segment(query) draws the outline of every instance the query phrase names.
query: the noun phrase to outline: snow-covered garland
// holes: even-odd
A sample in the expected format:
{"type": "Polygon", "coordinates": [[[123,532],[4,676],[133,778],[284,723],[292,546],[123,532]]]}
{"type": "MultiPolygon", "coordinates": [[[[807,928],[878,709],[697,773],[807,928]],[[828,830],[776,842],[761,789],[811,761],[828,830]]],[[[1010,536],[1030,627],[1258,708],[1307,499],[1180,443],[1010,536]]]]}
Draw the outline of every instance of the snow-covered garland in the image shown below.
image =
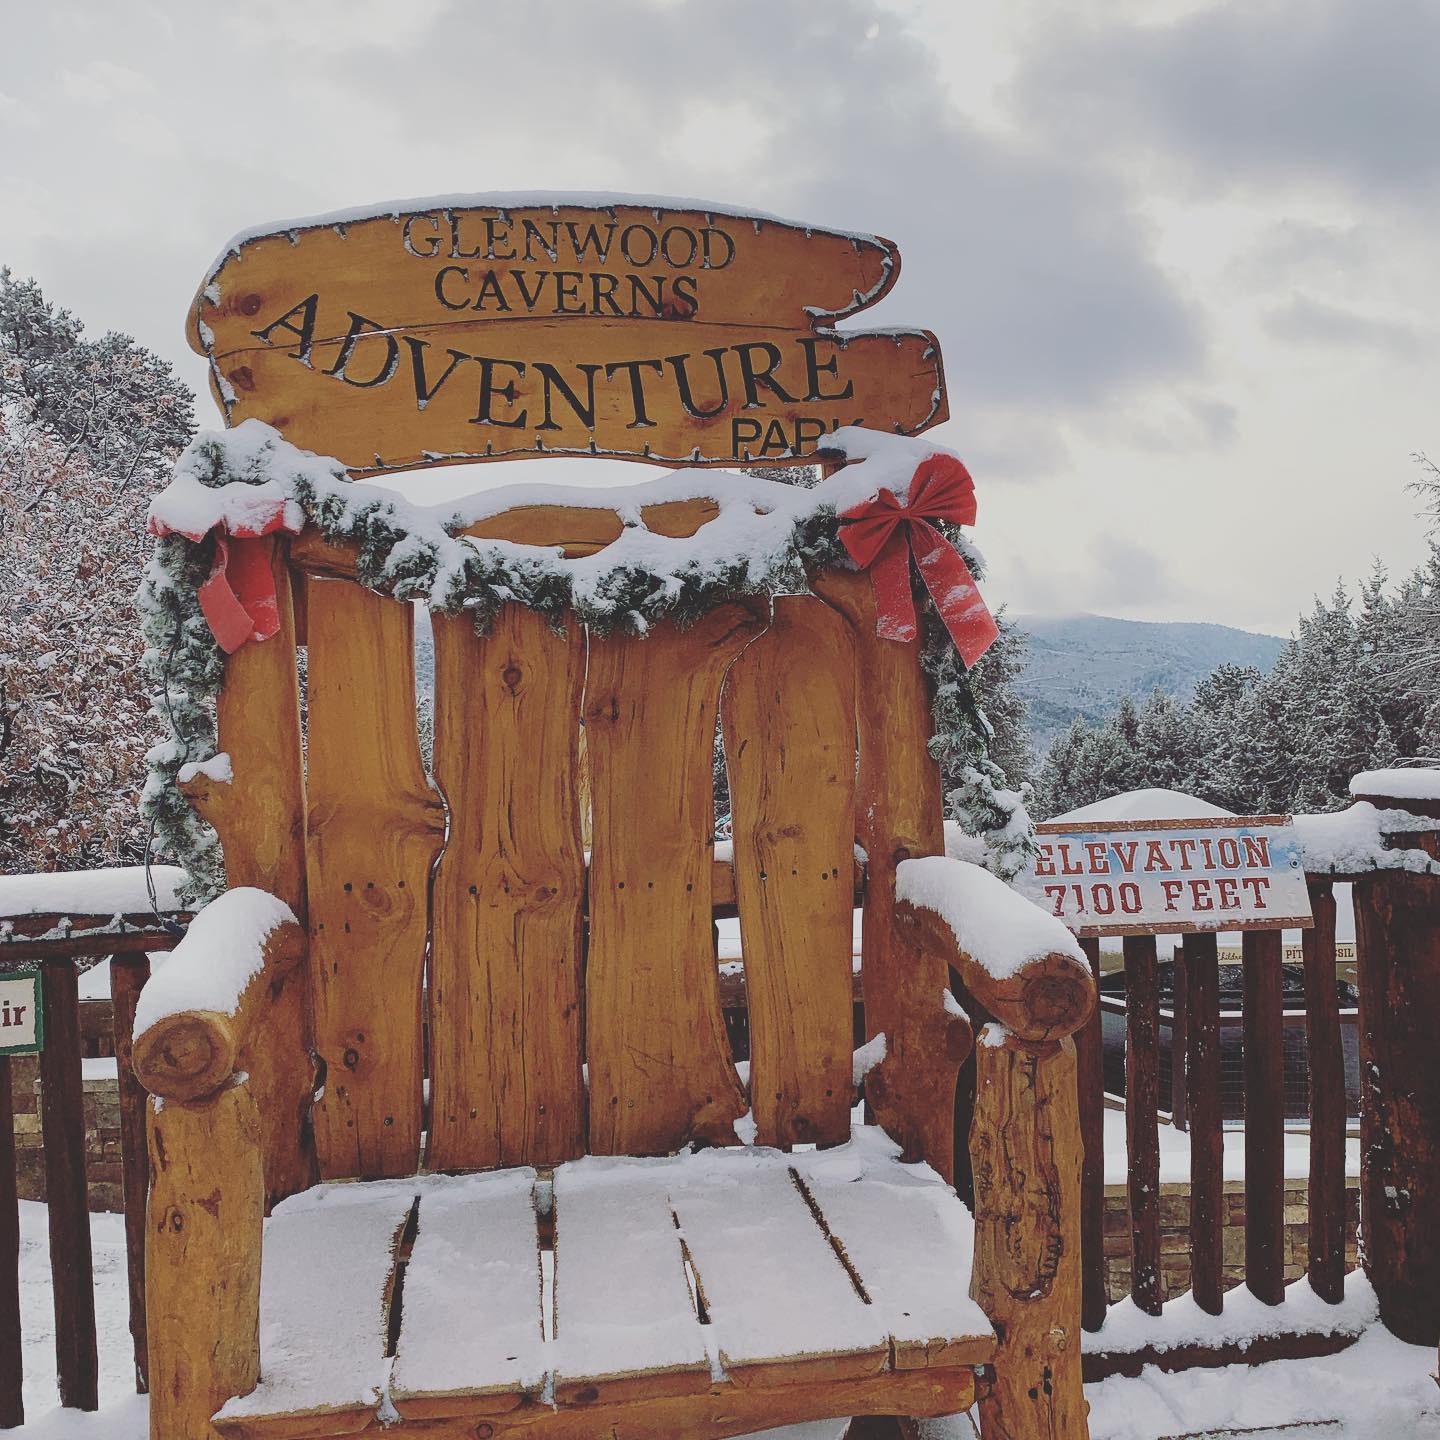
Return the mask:
{"type": "MultiPolygon", "coordinates": [[[[455,507],[420,507],[374,485],[352,482],[339,462],[298,450],[268,426],[249,420],[233,430],[201,434],[178,460],[173,483],[152,503],[151,518],[166,530],[202,536],[220,523],[237,532],[282,508],[287,529],[313,523],[328,542],[358,547],[358,581],[379,593],[451,615],[469,612],[483,632],[505,603],[518,602],[562,626],[568,613],[597,632],[641,633],[663,619],[687,626],[730,595],[804,593],[807,569],[851,565],[839,538],[838,513],[888,487],[903,494],[918,463],[938,449],[921,441],[858,429],[836,431],[831,444],[850,463],[812,490],[730,473],[718,484],[702,472],[684,471],[620,491],[556,486],[510,487],[485,493],[455,507]],[[624,526],[619,539],[592,556],[566,560],[559,550],[456,535],[467,525],[526,503],[618,510],[624,526]],[[714,498],[721,512],[693,537],[660,536],[644,527],[642,506],[701,497],[714,498]]],[[[170,736],[150,751],[142,807],[159,848],[175,857],[191,875],[190,898],[206,901],[225,888],[219,841],[176,787],[181,768],[212,756],[216,745],[214,702],[223,680],[224,657],[201,611],[196,592],[211,571],[216,541],[171,533],[158,540],[138,597],[147,644],[146,669],[156,684],[155,707],[170,736]]],[[[949,769],[964,763],[965,782],[946,798],[953,818],[990,843],[991,868],[1008,880],[1027,865],[1034,841],[1023,791],[1011,790],[989,755],[990,728],[977,704],[964,667],[927,596],[921,658],[932,685],[935,733],[931,751],[949,769]]],[[[982,561],[967,540],[954,529],[947,532],[978,575],[982,561]]]]}

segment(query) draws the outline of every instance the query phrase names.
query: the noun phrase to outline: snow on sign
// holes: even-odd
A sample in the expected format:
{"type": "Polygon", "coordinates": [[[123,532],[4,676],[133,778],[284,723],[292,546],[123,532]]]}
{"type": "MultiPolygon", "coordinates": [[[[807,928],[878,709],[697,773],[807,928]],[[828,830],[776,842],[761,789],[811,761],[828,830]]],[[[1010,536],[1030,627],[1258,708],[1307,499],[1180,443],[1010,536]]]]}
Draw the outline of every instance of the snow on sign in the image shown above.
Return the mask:
{"type": "Polygon", "coordinates": [[[212,385],[231,425],[253,416],[274,425],[294,444],[334,456],[356,473],[547,454],[615,456],[671,465],[795,462],[844,424],[914,435],[949,416],[938,341],[922,330],[838,331],[832,323],[880,301],[899,276],[899,253],[892,241],[678,201],[576,196],[475,196],[383,206],[267,227],[237,237],[207,274],[194,301],[190,343],[210,361],[212,385]]]}
{"type": "Polygon", "coordinates": [[[34,970],[0,971],[0,1056],[39,1053],[43,1048],[43,1014],[39,972],[34,970]]]}
{"type": "Polygon", "coordinates": [[[1313,924],[1299,840],[1288,816],[1225,817],[1165,821],[1054,823],[1037,825],[1037,851],[1030,873],[1015,882],[1032,899],[1083,937],[1219,930],[1307,928],[1313,924]]]}

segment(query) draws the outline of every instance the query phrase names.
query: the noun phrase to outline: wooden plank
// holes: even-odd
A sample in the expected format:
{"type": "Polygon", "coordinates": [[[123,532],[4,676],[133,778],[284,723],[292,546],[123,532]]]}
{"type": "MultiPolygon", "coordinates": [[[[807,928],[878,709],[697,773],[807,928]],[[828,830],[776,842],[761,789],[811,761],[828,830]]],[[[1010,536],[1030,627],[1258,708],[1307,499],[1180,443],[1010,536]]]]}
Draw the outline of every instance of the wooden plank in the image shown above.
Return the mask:
{"type": "Polygon", "coordinates": [[[1223,1120],[1221,1097],[1218,946],[1215,933],[1185,935],[1183,939],[1183,960],[1187,975],[1188,1022],[1186,1059],[1191,1151],[1191,1184],[1192,1292],[1196,1303],[1205,1313],[1220,1315],[1223,1304],[1223,1120]]]}
{"type": "Polygon", "coordinates": [[[41,1086],[48,1224],[53,1294],[58,1385],[62,1406],[89,1411],[98,1410],[98,1365],[92,1256],[85,1160],[85,1128],[78,1006],[78,976],[72,963],[49,962],[42,967],[45,1046],[40,1057],[41,1086]]]}
{"type": "Polygon", "coordinates": [[[489,636],[478,636],[469,615],[434,618],[436,681],[434,770],[448,801],[452,827],[434,879],[430,1006],[431,1116],[428,1165],[436,1170],[558,1163],[584,1151],[585,1110],[581,1068],[581,973],[585,864],[579,826],[577,749],[585,656],[584,633],[572,623],[565,639],[538,614],[513,604],[502,609],[489,636]]]}
{"type": "Polygon", "coordinates": [[[725,603],[683,632],[667,621],[641,636],[592,637],[584,710],[591,767],[594,835],[589,886],[589,940],[586,999],[591,1151],[601,1154],[669,1153],[693,1139],[734,1143],[733,1122],[747,1111],[746,1100],[728,1054],[711,935],[713,804],[711,774],[716,708],[725,668],[764,625],[759,608],[725,603]]]}
{"type": "Polygon", "coordinates": [[[1353,1345],[1360,1335],[1343,1332],[1311,1333],[1259,1334],[1240,1341],[1212,1346],[1197,1344],[1152,1346],[1133,1351],[1113,1352],[1085,1352],[1083,1366],[1085,1383],[1094,1383],[1112,1376],[1139,1377],[1148,1366],[1171,1373],[1196,1369],[1222,1368],[1234,1365],[1260,1365],[1271,1361],[1319,1357],[1338,1353],[1353,1345]]]}
{"type": "Polygon", "coordinates": [[[24,1424],[22,1349],[19,1279],[19,1253],[20,1239],[14,1128],[14,1110],[11,1057],[0,1055],[0,1429],[14,1429],[24,1424]]]}
{"type": "Polygon", "coordinates": [[[1282,1021],[1282,935],[1276,931],[1246,931],[1242,938],[1244,983],[1243,1038],[1245,1085],[1245,1179],[1246,1213],[1245,1240],[1246,1280],[1249,1288],[1261,1301],[1275,1306],[1284,1300],[1284,1119],[1282,1021]]]}
{"type": "MultiPolygon", "coordinates": [[[[217,703],[219,749],[230,755],[234,779],[229,785],[201,775],[181,788],[200,814],[215,826],[223,844],[227,887],[258,887],[286,902],[302,925],[306,923],[305,833],[306,816],[292,576],[284,537],[266,538],[280,629],[269,641],[246,644],[226,659],[224,681],[217,703]]],[[[242,1064],[248,1069],[264,1136],[267,1201],[271,1203],[310,1185],[317,1174],[310,1125],[311,1098],[315,1089],[308,986],[299,972],[270,999],[264,1055],[242,1055],[242,1064]]]]}
{"type": "Polygon", "coordinates": [[[1169,1049],[1171,1084],[1171,1105],[1172,1123],[1177,1131],[1186,1132],[1189,1126],[1189,1105],[1185,1066],[1188,1043],[1188,979],[1182,947],[1172,948],[1171,970],[1173,987],[1169,1049]]]}
{"type": "Polygon", "coordinates": [[[886,1034],[886,1057],[866,1077],[867,1112],[901,1144],[906,1160],[926,1160],[947,1180],[953,1179],[955,1078],[969,1048],[956,1055],[951,1045],[952,1031],[943,996],[950,987],[949,969],[941,952],[921,945],[896,919],[894,872],[904,858],[944,854],[941,784],[938,765],[926,748],[932,733],[930,699],[916,643],[901,643],[876,635],[876,606],[869,575],[831,570],[812,575],[812,589],[849,622],[856,653],[859,753],[857,816],[860,843],[868,854],[862,933],[865,1016],[868,1035],[886,1034]]]}
{"type": "Polygon", "coordinates": [[[980,1427],[982,1435],[1054,1438],[1086,1435],[1080,1352],[1081,1275],[1079,1191],[1081,1164],[1074,1044],[1068,1037],[1057,1045],[1029,1045],[1011,1034],[991,1034],[976,1045],[977,1109],[972,1145],[976,1175],[975,1250],[972,1292],[1000,1338],[993,1368],[980,1394],[980,1427]]]}
{"type": "Polygon", "coordinates": [[[830,1160],[796,1156],[798,1182],[827,1235],[843,1255],[866,1298],[888,1331],[893,1366],[902,1369],[987,1363],[994,1358],[996,1342],[989,1320],[970,1294],[967,1279],[973,1270],[974,1220],[950,1188],[944,1184],[919,1181],[895,1167],[895,1174],[853,1176],[830,1160]]]}
{"type": "Polygon", "coordinates": [[[416,727],[412,608],[341,580],[312,583],[309,608],[308,769],[309,803],[307,857],[315,1048],[325,1065],[324,1092],[314,1105],[315,1138],[321,1173],[328,1178],[411,1174],[418,1166],[421,1130],[423,974],[427,933],[427,891],[430,869],[443,837],[443,806],[423,771],[416,727]]]}
{"type": "Polygon", "coordinates": [[[1128,1155],[1127,1190],[1132,1232],[1132,1293],[1136,1304],[1145,1314],[1161,1314],[1159,1150],[1158,1125],[1159,1091],[1159,1002],[1156,943],[1150,936],[1126,936],[1123,941],[1126,982],[1126,1124],[1128,1155]]]}
{"type": "Polygon", "coordinates": [[[711,1384],[711,1366],[686,1271],[683,1247],[665,1183],[663,1162],[605,1161],[591,1159],[558,1168],[555,1177],[555,1398],[559,1404],[611,1402],[639,1395],[701,1393],[711,1384]]]}
{"type": "MultiPolygon", "coordinates": [[[[265,1184],[259,1115],[248,1085],[237,1082],[202,1103],[153,1102],[149,1111],[149,1144],[152,1185],[148,1215],[146,1298],[151,1345],[150,1434],[208,1440],[210,1416],[231,1397],[254,1387],[262,1361],[257,1325],[261,1297],[261,1241],[265,1184]]],[[[308,1290],[316,1300],[343,1284],[343,1264],[308,1290]]]]}
{"type": "MultiPolygon", "coordinates": [[[[816,1420],[861,1415],[948,1416],[966,1412],[975,1401],[975,1372],[969,1367],[882,1373],[853,1380],[815,1380],[793,1374],[788,1366],[774,1366],[768,1383],[741,1387],[720,1380],[700,1395],[674,1395],[552,1409],[541,1402],[529,1402],[501,1415],[485,1408],[483,1397],[471,1412],[425,1426],[426,1440],[590,1440],[600,1436],[634,1440],[716,1440],[816,1420]]],[[[344,1432],[329,1424],[323,1431],[283,1417],[250,1423],[221,1419],[215,1429],[234,1440],[305,1440],[354,1433],[368,1425],[374,1416],[358,1415],[344,1432]]]]}
{"type": "Polygon", "coordinates": [[[225,1405],[225,1415],[248,1419],[265,1416],[331,1417],[378,1406],[386,1376],[397,1249],[409,1221],[421,1182],[399,1180],[365,1185],[321,1185],[279,1205],[265,1226],[259,1305],[260,1384],[225,1405]]]}
{"type": "Polygon", "coordinates": [[[1308,1272],[1311,1286],[1323,1300],[1338,1304],[1344,1297],[1346,1204],[1345,1179],[1346,1099],[1335,963],[1336,906],[1331,882],[1317,879],[1309,885],[1315,928],[1302,932],[1305,981],[1310,1117],[1310,1166],[1308,1196],[1308,1272]]]}
{"type": "Polygon", "coordinates": [[[135,1075],[132,1060],[135,1011],[141,989],[151,973],[148,955],[133,957],[111,956],[110,973],[120,1126],[130,1330],[132,1339],[138,1393],[147,1393],[148,1362],[144,1283],[145,1215],[149,1173],[146,1133],[147,1094],[135,1075]]]}
{"type": "Polygon", "coordinates": [[[885,1369],[890,1341],[884,1318],[864,1302],[790,1173],[777,1167],[753,1165],[741,1155],[732,1181],[710,1166],[692,1182],[671,1184],[670,1197],[697,1279],[700,1300],[725,1371],[737,1385],[763,1381],[764,1366],[779,1361],[804,1368],[813,1378],[852,1379],[885,1369]]]}
{"type": "Polygon", "coordinates": [[[425,1415],[425,1400],[462,1394],[518,1397],[541,1391],[548,1367],[541,1311],[541,1269],[535,1206],[535,1171],[526,1167],[475,1176],[429,1178],[421,1185],[417,1236],[404,1272],[403,1305],[390,1391],[397,1409],[406,1417],[425,1415]]]}
{"type": "MultiPolygon", "coordinates": [[[[1085,1025],[1076,1034],[1078,1103],[1083,1159],[1080,1194],[1081,1212],[1082,1324],[1087,1331],[1098,1331],[1104,1323],[1107,1307],[1104,1244],[1104,1088],[1101,1009],[1097,1003],[1085,1025]]],[[[1100,975],[1100,940],[1092,938],[1080,941],[1098,987],[1100,975]]]]}
{"type": "Polygon", "coordinates": [[[770,627],[731,667],[724,685],[722,713],[733,817],[734,869],[745,961],[751,1054],[750,1093],[761,1145],[838,1144],[849,1135],[851,1100],[851,982],[856,751],[854,654],[845,620],[814,596],[776,597],[770,627]]]}

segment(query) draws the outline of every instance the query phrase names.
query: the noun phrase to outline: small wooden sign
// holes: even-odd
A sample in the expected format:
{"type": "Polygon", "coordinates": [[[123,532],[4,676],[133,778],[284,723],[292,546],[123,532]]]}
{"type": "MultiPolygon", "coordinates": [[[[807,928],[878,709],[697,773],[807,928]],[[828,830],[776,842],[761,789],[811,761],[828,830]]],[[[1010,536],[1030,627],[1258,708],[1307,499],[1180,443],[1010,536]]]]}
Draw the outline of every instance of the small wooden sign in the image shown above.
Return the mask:
{"type": "Polygon", "coordinates": [[[795,464],[843,424],[914,434],[949,417],[938,340],[922,330],[838,331],[832,322],[874,304],[893,287],[901,261],[892,241],[748,215],[614,203],[489,201],[389,209],[250,235],[234,243],[196,295],[189,339],[210,362],[212,386],[230,425],[254,416],[279,428],[293,444],[335,456],[356,473],[539,455],[604,455],[670,465],[795,464]]]}
{"type": "Polygon", "coordinates": [[[0,1056],[40,1053],[43,1049],[43,1009],[40,972],[33,969],[0,971],[0,1056]]]}
{"type": "Polygon", "coordinates": [[[1166,821],[1047,823],[1036,826],[1038,850],[1030,872],[1015,882],[1028,896],[1083,937],[1311,927],[1313,923],[1299,840],[1289,816],[1226,817],[1166,821]]]}

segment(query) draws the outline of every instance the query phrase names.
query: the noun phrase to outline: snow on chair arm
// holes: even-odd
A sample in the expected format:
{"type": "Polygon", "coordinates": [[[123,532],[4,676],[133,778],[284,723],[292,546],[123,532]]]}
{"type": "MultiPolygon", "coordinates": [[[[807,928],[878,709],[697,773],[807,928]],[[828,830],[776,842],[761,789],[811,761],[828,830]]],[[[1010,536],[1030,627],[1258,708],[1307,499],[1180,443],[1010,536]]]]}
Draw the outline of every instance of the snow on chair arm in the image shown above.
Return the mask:
{"type": "Polygon", "coordinates": [[[1095,985],[1082,949],[1069,930],[984,868],[942,856],[904,860],[897,869],[896,896],[901,918],[919,927],[925,942],[940,948],[976,1000],[1021,1039],[1032,1041],[1058,1040],[1080,1028],[1095,1005],[1095,985]]]}
{"type": "Polygon", "coordinates": [[[271,985],[304,955],[305,935],[288,905],[258,888],[238,888],[224,893],[195,916],[183,940],[145,985],[136,1008],[132,1066],[138,1079],[152,1095],[178,1101],[196,1101],[216,1091],[234,1074],[245,1037],[258,1018],[271,985]]]}

